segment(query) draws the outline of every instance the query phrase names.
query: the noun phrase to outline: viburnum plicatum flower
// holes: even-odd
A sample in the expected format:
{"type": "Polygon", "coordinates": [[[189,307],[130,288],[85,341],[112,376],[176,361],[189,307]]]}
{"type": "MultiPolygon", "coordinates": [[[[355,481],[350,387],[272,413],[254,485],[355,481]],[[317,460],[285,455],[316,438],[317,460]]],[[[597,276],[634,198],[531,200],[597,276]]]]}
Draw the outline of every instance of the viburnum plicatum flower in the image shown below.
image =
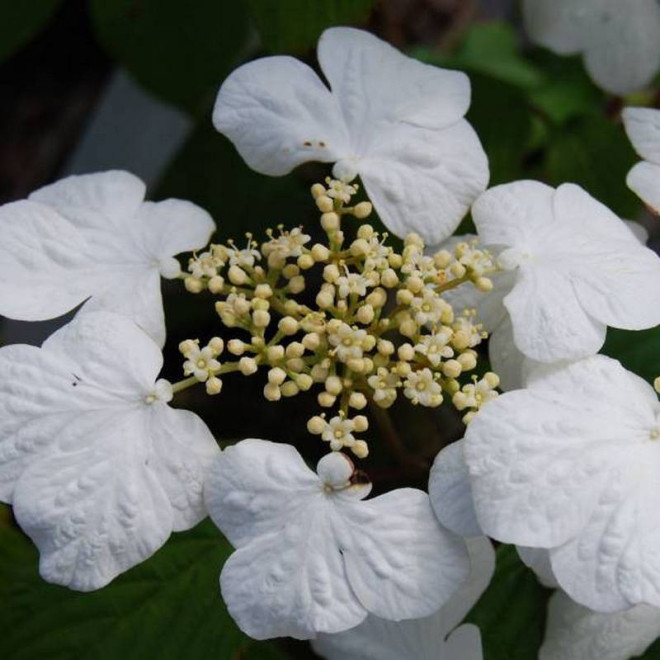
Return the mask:
{"type": "Polygon", "coordinates": [[[463,540],[438,525],[425,492],[414,489],[399,489],[363,502],[371,486],[360,482],[349,459],[342,453],[332,453],[319,460],[316,473],[308,468],[294,447],[250,438],[226,449],[214,463],[205,486],[205,500],[212,519],[237,549],[224,565],[220,580],[222,595],[230,613],[244,633],[258,639],[281,636],[305,639],[322,632],[340,632],[358,625],[370,614],[393,621],[428,616],[447,602],[469,573],[469,560],[463,540]]]}
{"type": "Polygon", "coordinates": [[[523,6],[526,29],[533,40],[561,55],[583,54],[586,69],[595,82],[604,89],[615,94],[622,95],[638,90],[648,85],[660,67],[660,7],[656,0],[525,0],[523,6]]]}
{"type": "Polygon", "coordinates": [[[660,110],[645,108],[639,108],[629,107],[624,110],[622,115],[626,131],[636,151],[644,160],[633,167],[628,174],[627,179],[628,187],[636,193],[654,212],[660,214],[660,110]]]}
{"type": "MultiPolygon", "coordinates": [[[[657,514],[660,503],[660,404],[652,387],[611,358],[593,356],[565,366],[537,368],[529,375],[526,389],[505,393],[484,407],[468,426],[462,449],[467,465],[478,526],[488,535],[505,542],[549,550],[550,563],[558,584],[576,601],[597,611],[619,611],[640,603],[660,606],[660,556],[657,552],[660,535],[657,514]]],[[[431,495],[437,513],[436,493],[431,487],[431,495]]]]}
{"type": "Polygon", "coordinates": [[[549,600],[544,642],[539,652],[539,660],[627,660],[641,655],[660,635],[660,609],[644,604],[633,607],[623,612],[611,613],[595,612],[574,602],[560,589],[549,600]]]}
{"type": "Polygon", "coordinates": [[[174,255],[205,246],[215,228],[212,218],[202,209],[187,201],[171,199],[156,203],[144,202],[145,184],[127,171],[109,171],[101,173],[69,177],[32,193],[28,199],[0,206],[0,314],[19,320],[36,321],[60,316],[86,300],[84,311],[109,310],[134,319],[161,347],[165,339],[165,327],[159,277],[174,278],[180,274],[180,266],[174,255]]]}
{"type": "Polygon", "coordinates": [[[483,656],[479,629],[472,624],[459,625],[488,586],[495,569],[495,555],[491,543],[484,537],[470,539],[467,543],[471,568],[469,577],[454,594],[447,603],[435,613],[427,617],[399,622],[389,621],[370,615],[358,626],[344,632],[331,635],[322,634],[311,643],[317,653],[328,660],[481,660],[483,656]]]}
{"type": "Polygon", "coordinates": [[[229,76],[219,91],[213,115],[214,126],[232,141],[249,166],[262,174],[281,176],[307,161],[335,162],[333,173],[336,179],[350,181],[359,175],[384,224],[400,238],[415,230],[431,245],[450,236],[478,194],[484,190],[489,179],[487,159],[476,134],[464,117],[470,103],[470,82],[465,74],[424,64],[406,56],[369,33],[351,28],[331,28],[322,33],[318,46],[318,61],[330,86],[330,90],[308,65],[287,56],[268,57],[245,64],[229,76]]]}
{"type": "MultiPolygon", "coordinates": [[[[513,348],[532,360],[545,363],[576,359],[597,353],[604,343],[607,326],[635,330],[653,327],[660,322],[660,257],[643,245],[624,222],[578,186],[567,183],[555,189],[536,181],[521,181],[495,187],[483,194],[473,206],[473,217],[482,243],[498,256],[498,263],[505,272],[493,277],[494,287],[476,317],[493,333],[491,348],[497,370],[507,360],[517,364],[523,359],[513,348]]],[[[460,308],[452,298],[448,297],[455,307],[460,308]]]]}
{"type": "Polygon", "coordinates": [[[146,559],[165,543],[171,532],[191,528],[206,515],[202,493],[206,469],[219,450],[206,425],[192,412],[170,408],[167,403],[172,397],[172,386],[165,380],[156,380],[162,365],[162,354],[155,342],[130,320],[107,311],[82,314],[50,337],[41,348],[24,345],[10,345],[0,349],[0,500],[12,504],[17,521],[40,549],[40,574],[48,581],[84,591],[100,588],[124,571],[146,559]]]}

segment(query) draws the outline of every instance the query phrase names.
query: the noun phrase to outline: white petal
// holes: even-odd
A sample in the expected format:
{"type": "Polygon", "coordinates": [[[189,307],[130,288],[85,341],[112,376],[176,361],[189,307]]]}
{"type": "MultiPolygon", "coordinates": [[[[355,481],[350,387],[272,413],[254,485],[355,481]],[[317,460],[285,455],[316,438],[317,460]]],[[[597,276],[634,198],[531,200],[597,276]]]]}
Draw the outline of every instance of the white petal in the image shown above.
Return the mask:
{"type": "MultiPolygon", "coordinates": [[[[636,330],[652,327],[660,323],[660,258],[651,250],[641,245],[625,223],[603,205],[577,186],[565,183],[557,189],[554,200],[556,224],[565,226],[568,234],[573,234],[563,247],[559,243],[547,248],[548,258],[553,254],[567,258],[565,264],[581,305],[589,315],[601,322],[614,327],[636,330]]],[[[548,238],[546,245],[550,246],[557,239],[548,238]]]]}
{"type": "Polygon", "coordinates": [[[619,363],[603,356],[595,356],[562,368],[540,370],[528,379],[528,388],[503,394],[483,408],[467,428],[464,452],[470,473],[477,518],[484,531],[498,540],[531,546],[551,548],[571,540],[580,534],[599,506],[599,497],[605,500],[614,487],[621,465],[636,461],[641,452],[654,451],[655,445],[649,443],[649,430],[654,428],[657,400],[651,387],[633,374],[624,370],[619,363]]]}
{"type": "Polygon", "coordinates": [[[85,591],[101,588],[119,574],[148,557],[164,543],[172,530],[172,513],[165,493],[156,476],[148,466],[148,451],[143,442],[144,422],[140,412],[130,412],[121,417],[111,410],[71,418],[68,425],[59,432],[55,449],[36,458],[20,478],[15,489],[14,510],[18,522],[40,550],[40,573],[48,581],[85,591]]]}
{"type": "Polygon", "coordinates": [[[203,486],[212,462],[220,453],[219,447],[204,422],[195,414],[187,410],[173,409],[163,404],[153,404],[150,409],[151,416],[148,423],[148,432],[152,439],[152,457],[149,462],[168,498],[172,512],[172,529],[176,531],[189,529],[206,517],[207,511],[203,501],[203,486]]]}
{"type": "Polygon", "coordinates": [[[339,27],[327,29],[321,36],[318,46],[318,57],[322,70],[339,102],[355,148],[376,138],[381,140],[394,123],[404,122],[409,125],[434,129],[444,128],[456,122],[464,116],[470,104],[470,85],[468,77],[463,72],[451,71],[428,65],[406,56],[385,42],[363,30],[339,27]]]}
{"type": "Polygon", "coordinates": [[[459,440],[446,447],[436,456],[429,478],[429,496],[436,516],[440,523],[452,531],[462,536],[469,537],[475,537],[483,534],[477,520],[473,501],[469,475],[463,452],[464,440],[459,440]]]}
{"type": "Polygon", "coordinates": [[[285,525],[288,519],[300,514],[322,491],[322,485],[315,473],[311,471],[293,446],[256,439],[246,439],[226,449],[216,460],[212,466],[205,487],[205,501],[211,518],[235,547],[240,547],[268,533],[275,533],[285,525]]]}
{"type": "Polygon", "coordinates": [[[135,220],[135,227],[141,231],[139,239],[143,242],[145,249],[151,257],[157,258],[155,265],[159,266],[175,255],[199,249],[207,245],[216,227],[210,215],[201,208],[185,200],[169,199],[157,203],[145,202],[141,207],[135,220]]]}
{"type": "Polygon", "coordinates": [[[90,263],[91,258],[87,244],[71,224],[51,208],[35,202],[21,201],[0,206],[0,231],[2,235],[0,246],[0,313],[7,317],[32,321],[41,320],[60,316],[82,302],[93,290],[86,280],[84,270],[90,263]]]}
{"type": "Polygon", "coordinates": [[[490,361],[493,371],[500,377],[500,388],[504,391],[519,389],[524,386],[524,381],[528,368],[532,365],[537,364],[518,349],[514,341],[513,328],[510,316],[506,314],[500,326],[490,335],[488,347],[490,361]]]}
{"type": "Polygon", "coordinates": [[[660,67],[660,7],[655,0],[638,0],[632,8],[614,0],[610,0],[599,17],[595,20],[585,36],[585,67],[595,82],[605,90],[618,95],[624,95],[641,89],[649,84],[660,67]]]}
{"type": "Polygon", "coordinates": [[[583,308],[569,279],[554,269],[525,266],[518,269],[518,278],[513,289],[504,299],[504,304],[510,315],[516,347],[529,358],[541,362],[551,362],[563,359],[575,359],[597,353],[605,341],[606,325],[590,317],[583,308]]]}
{"type": "Polygon", "coordinates": [[[660,634],[660,609],[642,605],[632,608],[625,612],[613,614],[605,614],[594,612],[572,601],[565,593],[559,591],[551,597],[549,603],[545,639],[539,654],[540,660],[624,660],[641,655],[660,634]]]}
{"type": "Polygon", "coordinates": [[[631,169],[627,176],[626,182],[629,188],[634,192],[649,206],[658,214],[660,214],[660,165],[647,162],[640,162],[631,169]]]}
{"type": "Polygon", "coordinates": [[[578,53],[581,49],[584,42],[584,36],[585,18],[591,15],[593,7],[597,6],[597,0],[581,0],[582,6],[582,12],[576,0],[555,0],[551,2],[544,0],[524,0],[523,7],[524,11],[525,27],[533,41],[549,48],[558,53],[567,55],[578,53]]]}
{"type": "Polygon", "coordinates": [[[371,500],[341,503],[341,525],[339,515],[335,518],[337,532],[344,559],[349,582],[360,603],[371,613],[382,618],[397,620],[426,616],[444,604],[467,576],[469,564],[464,542],[452,533],[437,524],[427,494],[415,489],[397,489],[371,500]]]}
{"type": "Polygon", "coordinates": [[[446,639],[448,634],[460,623],[487,587],[495,568],[495,556],[490,542],[484,537],[468,541],[471,565],[471,571],[468,579],[445,606],[429,617],[398,622],[389,621],[370,615],[361,625],[345,632],[333,635],[321,635],[312,643],[315,651],[329,660],[457,660],[482,660],[479,629],[471,625],[460,626],[446,639]]]}
{"type": "Polygon", "coordinates": [[[290,57],[278,56],[253,61],[238,68],[227,78],[220,89],[213,112],[213,122],[217,130],[227,136],[250,167],[260,173],[275,176],[284,175],[303,162],[312,161],[333,162],[350,153],[347,133],[337,101],[310,67],[290,57]]]}
{"type": "Polygon", "coordinates": [[[418,232],[428,244],[435,245],[449,236],[459,224],[472,203],[485,188],[489,177],[487,158],[475,132],[464,119],[447,128],[439,130],[430,130],[404,123],[394,125],[385,132],[380,133],[364,157],[356,162],[366,190],[384,224],[394,233],[401,237],[412,231],[418,232]]]}
{"type": "Polygon", "coordinates": [[[516,549],[520,558],[536,575],[540,583],[545,587],[555,589],[559,586],[555,576],[552,570],[549,553],[548,549],[523,546],[517,546],[516,549]]]}
{"type": "Polygon", "coordinates": [[[622,117],[627,134],[637,152],[643,159],[660,165],[660,110],[648,108],[628,107],[622,111],[622,117]]]}

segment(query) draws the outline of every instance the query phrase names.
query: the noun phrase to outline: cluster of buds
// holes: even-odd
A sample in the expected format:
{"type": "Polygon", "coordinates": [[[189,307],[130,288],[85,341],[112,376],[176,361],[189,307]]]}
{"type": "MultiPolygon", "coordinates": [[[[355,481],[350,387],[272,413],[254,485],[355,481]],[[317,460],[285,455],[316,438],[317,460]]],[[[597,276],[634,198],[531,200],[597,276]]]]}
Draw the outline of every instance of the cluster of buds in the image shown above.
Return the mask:
{"type": "Polygon", "coordinates": [[[311,190],[328,241],[311,244],[311,237],[300,229],[267,231],[267,240],[260,245],[248,234],[246,248],[238,248],[233,242],[213,246],[190,260],[184,284],[191,293],[207,290],[220,298],[214,305],[223,324],[246,335],[227,341],[227,352],[237,359],[222,365],[216,360],[223,348],[216,338],[203,349],[192,339],[182,343],[186,374],[205,382],[210,393],[219,392],[219,374],[234,370],[250,376],[263,366],[268,372],[263,394],[270,402],[316,388],[318,404],[323,410],[308,421],[308,430],[330,444],[332,451],[347,448],[360,458],[368,454],[367,442],[355,436],[368,429],[367,416],[358,413],[370,403],[387,409],[401,395],[415,405],[437,407],[447,398],[460,410],[469,410],[463,419],[467,422],[484,402],[495,395],[496,376],[488,373],[482,380],[463,385],[460,379],[477,367],[476,347],[486,336],[472,309],[457,315],[442,293],[461,285],[475,286],[484,292],[493,287],[488,275],[497,269],[489,253],[472,242],[459,242],[451,249],[427,255],[422,239],[416,234],[407,235],[400,253],[386,244],[387,234],[379,234],[369,223],[356,226],[348,240],[341,220],[348,215],[363,221],[373,211],[369,201],[350,205],[359,187],[328,178],[325,184],[315,184],[311,190]]]}

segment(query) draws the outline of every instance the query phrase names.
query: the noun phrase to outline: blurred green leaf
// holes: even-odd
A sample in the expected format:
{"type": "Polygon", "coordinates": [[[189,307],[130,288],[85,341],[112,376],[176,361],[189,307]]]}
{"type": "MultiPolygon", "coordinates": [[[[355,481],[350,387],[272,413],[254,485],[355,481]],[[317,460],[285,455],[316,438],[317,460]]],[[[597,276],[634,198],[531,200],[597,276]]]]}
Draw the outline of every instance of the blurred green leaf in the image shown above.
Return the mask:
{"type": "MultiPolygon", "coordinates": [[[[204,122],[195,131],[162,178],[157,197],[181,197],[195,202],[210,212],[216,221],[221,239],[234,238],[240,243],[247,231],[254,232],[256,239],[261,239],[266,228],[274,228],[280,223],[290,228],[302,224],[318,224],[316,209],[307,187],[296,173],[281,177],[269,177],[254,172],[245,164],[228,139],[214,130],[212,126],[204,122]]],[[[320,168],[320,181],[327,173],[327,168],[320,168]]]]}
{"type": "Polygon", "coordinates": [[[631,331],[609,328],[605,344],[601,352],[620,361],[625,367],[651,383],[660,373],[660,327],[639,331],[631,331]]]}
{"type": "Polygon", "coordinates": [[[418,58],[436,65],[459,69],[483,75],[524,89],[537,87],[543,83],[544,77],[540,69],[521,54],[517,36],[511,25],[497,21],[475,23],[471,26],[457,50],[451,55],[431,51],[427,49],[419,49],[413,53],[418,58]]]}
{"type": "Polygon", "coordinates": [[[167,101],[194,112],[209,104],[222,81],[245,53],[249,21],[244,3],[233,0],[198,0],[184,4],[178,0],[91,0],[93,20],[101,43],[146,89],[167,101]]]}
{"type": "Polygon", "coordinates": [[[481,75],[472,75],[471,79],[472,83],[472,104],[466,117],[476,131],[487,153],[491,175],[490,186],[520,178],[523,174],[523,163],[531,131],[530,115],[525,103],[525,98],[521,91],[512,86],[481,75]]]}
{"type": "Polygon", "coordinates": [[[6,59],[38,33],[48,22],[58,7],[62,4],[62,0],[33,0],[29,2],[17,0],[2,3],[0,10],[0,62],[6,59]]]}
{"type": "MultiPolygon", "coordinates": [[[[39,657],[54,660],[117,660],[143,660],[150,657],[165,660],[206,660],[210,658],[229,660],[236,657],[239,650],[260,647],[240,633],[226,611],[219,594],[218,579],[221,567],[232,548],[208,519],[192,530],[174,535],[167,544],[150,559],[119,577],[108,586],[96,592],[80,593],[46,583],[37,575],[38,555],[32,544],[16,530],[5,525],[0,526],[0,615],[3,631],[0,637],[0,657],[10,660],[34,660],[39,657]]],[[[241,658],[269,657],[247,654],[241,658]]]]}
{"type": "Polygon", "coordinates": [[[484,652],[484,660],[537,660],[544,633],[547,603],[551,591],[543,587],[536,578],[533,572],[526,567],[519,558],[514,546],[502,545],[497,550],[497,564],[495,574],[487,590],[465,620],[480,627],[484,652]]]}
{"type": "Polygon", "coordinates": [[[577,57],[573,58],[561,57],[548,52],[539,50],[534,52],[535,62],[539,69],[543,71],[544,83],[537,88],[529,91],[530,104],[540,113],[556,124],[562,125],[574,118],[592,114],[601,114],[605,103],[605,96],[592,82],[585,71],[581,59],[577,57]]]}
{"type": "Polygon", "coordinates": [[[616,124],[602,116],[593,115],[574,121],[555,132],[552,136],[548,151],[546,164],[548,182],[553,185],[569,182],[577,183],[620,216],[624,218],[635,218],[639,212],[641,205],[638,199],[626,186],[626,175],[637,159],[633,149],[621,126],[616,124]]]}
{"type": "Polygon", "coordinates": [[[247,4],[267,49],[276,52],[299,52],[312,48],[323,30],[332,26],[361,24],[367,19],[376,0],[247,0],[247,4]]]}

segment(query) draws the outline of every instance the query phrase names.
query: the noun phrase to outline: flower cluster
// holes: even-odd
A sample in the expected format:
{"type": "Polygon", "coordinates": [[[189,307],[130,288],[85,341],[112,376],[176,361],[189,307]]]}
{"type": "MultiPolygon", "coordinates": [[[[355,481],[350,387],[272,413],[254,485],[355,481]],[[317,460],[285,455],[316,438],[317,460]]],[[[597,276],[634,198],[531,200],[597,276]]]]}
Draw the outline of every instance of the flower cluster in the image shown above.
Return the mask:
{"type": "Polygon", "coordinates": [[[489,275],[497,270],[489,252],[479,249],[476,241],[460,242],[452,248],[427,255],[422,237],[413,233],[406,236],[401,253],[386,244],[387,234],[380,235],[368,224],[345,228],[356,236],[348,240],[341,221],[348,216],[363,220],[372,212],[369,201],[350,205],[359,187],[328,178],[324,184],[314,184],[311,191],[321,215],[320,219],[327,241],[311,244],[311,237],[300,229],[269,231],[267,240],[259,244],[248,234],[246,247],[240,248],[232,242],[214,245],[190,259],[184,281],[187,290],[196,293],[206,289],[219,298],[214,306],[224,326],[241,330],[241,336],[227,341],[227,351],[236,359],[220,364],[217,359],[224,346],[217,337],[201,350],[197,340],[186,340],[179,347],[185,358],[184,374],[205,383],[208,394],[220,393],[222,374],[235,370],[249,376],[262,367],[268,371],[264,397],[272,402],[316,387],[318,406],[335,412],[311,416],[307,427],[335,451],[348,447],[358,458],[368,455],[367,443],[355,435],[368,430],[368,417],[354,412],[363,410],[370,402],[387,409],[401,394],[416,406],[437,407],[447,398],[460,410],[470,410],[463,418],[467,423],[481,406],[495,396],[498,380],[494,373],[465,386],[459,380],[478,366],[475,348],[487,335],[470,309],[457,316],[443,294],[464,284],[485,292],[493,288],[489,275]],[[316,302],[314,308],[300,301],[303,296],[316,302]]]}

